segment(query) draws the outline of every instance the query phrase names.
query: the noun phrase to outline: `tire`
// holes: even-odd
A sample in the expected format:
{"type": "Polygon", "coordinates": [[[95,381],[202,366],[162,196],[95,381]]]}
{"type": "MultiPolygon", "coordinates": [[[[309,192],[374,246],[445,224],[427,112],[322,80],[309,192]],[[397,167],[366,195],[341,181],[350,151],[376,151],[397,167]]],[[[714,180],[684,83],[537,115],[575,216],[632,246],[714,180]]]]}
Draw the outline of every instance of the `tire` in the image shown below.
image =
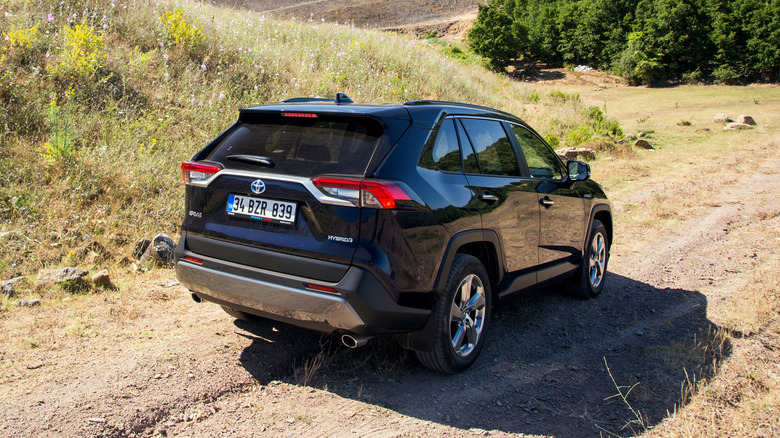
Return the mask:
{"type": "Polygon", "coordinates": [[[244,321],[256,321],[261,319],[261,317],[237,310],[227,306],[221,306],[224,311],[229,315],[236,319],[244,321]]]}
{"type": "Polygon", "coordinates": [[[606,229],[602,222],[598,220],[594,220],[591,232],[586,243],[586,249],[582,264],[576,275],[567,282],[567,290],[573,296],[584,299],[594,298],[600,294],[603,288],[606,275],[610,247],[607,234],[606,229]]]}
{"type": "Polygon", "coordinates": [[[478,259],[470,255],[458,254],[453,262],[444,291],[439,297],[434,305],[435,331],[432,350],[425,352],[416,351],[418,359],[425,367],[442,373],[453,374],[463,371],[474,363],[484,345],[492,303],[490,284],[486,269],[478,259]],[[464,291],[469,296],[464,300],[464,291]]]}

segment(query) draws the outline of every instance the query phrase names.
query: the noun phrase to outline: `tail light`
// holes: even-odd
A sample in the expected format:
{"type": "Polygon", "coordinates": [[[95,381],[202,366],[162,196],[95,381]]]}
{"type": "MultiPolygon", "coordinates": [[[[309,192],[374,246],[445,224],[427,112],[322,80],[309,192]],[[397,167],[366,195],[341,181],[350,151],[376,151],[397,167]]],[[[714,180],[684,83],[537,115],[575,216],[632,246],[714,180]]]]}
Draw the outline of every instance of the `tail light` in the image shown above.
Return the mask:
{"type": "Polygon", "coordinates": [[[183,162],[181,166],[182,176],[185,184],[196,184],[208,180],[213,175],[220,171],[221,167],[214,165],[204,164],[192,162],[183,162]]]}
{"type": "Polygon", "coordinates": [[[408,186],[401,182],[381,180],[374,180],[322,177],[312,179],[313,184],[326,195],[351,202],[356,206],[380,209],[422,209],[421,201],[408,186]]]}

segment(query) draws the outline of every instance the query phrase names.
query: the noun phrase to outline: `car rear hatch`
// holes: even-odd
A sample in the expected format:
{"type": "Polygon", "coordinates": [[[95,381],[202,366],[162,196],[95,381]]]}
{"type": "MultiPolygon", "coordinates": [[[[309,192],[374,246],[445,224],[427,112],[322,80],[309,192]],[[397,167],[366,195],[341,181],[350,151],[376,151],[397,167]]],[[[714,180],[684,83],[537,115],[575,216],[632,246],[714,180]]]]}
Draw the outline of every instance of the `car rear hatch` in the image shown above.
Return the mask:
{"type": "Polygon", "coordinates": [[[410,124],[408,113],[399,106],[360,106],[328,104],[279,104],[241,110],[238,122],[182,167],[187,185],[187,214],[183,225],[187,250],[203,256],[277,272],[329,282],[338,282],[348,269],[359,242],[361,217],[360,195],[354,200],[353,188],[342,181],[361,181],[371,173],[410,124]]]}

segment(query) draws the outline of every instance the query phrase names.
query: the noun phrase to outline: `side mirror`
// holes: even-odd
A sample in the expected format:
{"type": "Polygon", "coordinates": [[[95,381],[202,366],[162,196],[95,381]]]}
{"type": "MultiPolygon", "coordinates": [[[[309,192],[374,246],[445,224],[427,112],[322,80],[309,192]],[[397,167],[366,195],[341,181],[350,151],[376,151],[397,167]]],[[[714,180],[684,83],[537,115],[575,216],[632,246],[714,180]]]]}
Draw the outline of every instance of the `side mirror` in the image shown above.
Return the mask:
{"type": "Polygon", "coordinates": [[[568,174],[570,179],[574,181],[583,181],[589,178],[591,173],[589,164],[580,161],[572,160],[568,160],[567,163],[568,174]]]}

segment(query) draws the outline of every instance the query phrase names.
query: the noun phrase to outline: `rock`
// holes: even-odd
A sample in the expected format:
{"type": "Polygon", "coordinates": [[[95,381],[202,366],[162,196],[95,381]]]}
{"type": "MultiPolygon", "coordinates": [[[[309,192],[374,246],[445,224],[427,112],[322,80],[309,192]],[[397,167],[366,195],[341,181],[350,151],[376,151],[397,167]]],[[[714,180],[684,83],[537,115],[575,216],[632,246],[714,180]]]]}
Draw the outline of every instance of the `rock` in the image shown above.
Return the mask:
{"type": "Polygon", "coordinates": [[[647,136],[648,135],[644,132],[641,132],[637,134],[637,137],[642,138],[647,136]]]}
{"type": "Polygon", "coordinates": [[[715,123],[720,123],[722,124],[731,122],[734,121],[730,119],[727,114],[716,114],[713,119],[714,124],[715,123]]]}
{"type": "Polygon", "coordinates": [[[151,242],[150,239],[138,238],[135,243],[132,254],[137,261],[140,257],[144,254],[151,242]]]}
{"type": "Polygon", "coordinates": [[[23,281],[25,281],[25,277],[21,276],[3,282],[0,288],[0,293],[6,296],[11,297],[15,295],[15,291],[14,286],[23,281]]]}
{"type": "Polygon", "coordinates": [[[746,129],[752,129],[752,126],[748,124],[733,122],[734,123],[730,123],[723,128],[723,130],[732,130],[736,131],[746,129]]]}
{"type": "Polygon", "coordinates": [[[594,150],[590,148],[581,148],[566,148],[555,151],[560,156],[565,160],[574,160],[578,159],[591,160],[595,159],[596,157],[594,150]]]}
{"type": "Polygon", "coordinates": [[[143,266],[149,262],[153,262],[159,266],[166,267],[172,267],[175,249],[175,244],[172,239],[165,234],[161,233],[154,237],[144,253],[139,260],[139,265],[143,266]]]}
{"type": "Polygon", "coordinates": [[[633,141],[637,139],[637,135],[633,134],[628,134],[626,137],[628,140],[633,141]]]}
{"type": "Polygon", "coordinates": [[[619,144],[625,144],[629,142],[631,140],[628,138],[623,138],[619,140],[618,139],[616,143],[619,144]]]}
{"type": "Polygon", "coordinates": [[[752,117],[748,115],[739,115],[736,122],[739,123],[753,126],[757,124],[756,123],[752,117]]]}
{"type": "Polygon", "coordinates": [[[634,144],[635,147],[637,147],[648,150],[654,150],[654,146],[651,143],[647,141],[642,139],[638,139],[634,144]]]}
{"type": "Polygon", "coordinates": [[[109,289],[115,288],[111,282],[108,270],[105,269],[98,272],[94,275],[91,278],[92,283],[97,287],[109,289]]]}
{"type": "Polygon", "coordinates": [[[41,304],[40,300],[36,299],[32,299],[34,300],[21,300],[16,303],[20,307],[35,307],[40,305],[41,304]]]}
{"type": "Polygon", "coordinates": [[[40,271],[36,278],[36,283],[44,285],[55,284],[67,290],[76,291],[88,287],[88,283],[85,278],[88,274],[88,272],[74,267],[66,267],[66,268],[46,270],[40,271]]]}

